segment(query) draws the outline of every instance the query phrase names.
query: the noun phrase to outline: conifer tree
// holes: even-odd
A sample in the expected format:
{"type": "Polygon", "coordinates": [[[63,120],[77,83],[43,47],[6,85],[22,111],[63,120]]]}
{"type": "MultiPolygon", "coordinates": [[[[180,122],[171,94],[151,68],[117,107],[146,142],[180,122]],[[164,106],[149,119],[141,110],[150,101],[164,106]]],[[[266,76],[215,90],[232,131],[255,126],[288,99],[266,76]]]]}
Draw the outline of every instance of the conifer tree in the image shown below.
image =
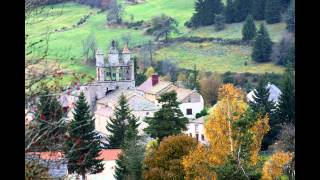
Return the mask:
{"type": "Polygon", "coordinates": [[[295,87],[294,76],[294,72],[292,68],[287,68],[284,79],[283,85],[281,89],[282,93],[279,99],[279,102],[276,114],[276,118],[277,118],[279,122],[284,123],[291,123],[295,124],[295,87]]]}
{"type": "Polygon", "coordinates": [[[127,174],[124,163],[124,157],[122,153],[118,156],[118,158],[115,163],[116,163],[114,177],[117,180],[123,180],[125,179],[125,175],[127,174]]]}
{"type": "Polygon", "coordinates": [[[45,88],[43,93],[40,94],[39,102],[37,104],[37,114],[35,120],[35,122],[37,122],[39,130],[39,134],[43,134],[41,139],[39,140],[38,145],[35,150],[36,151],[47,151],[51,149],[57,145],[58,143],[62,143],[63,139],[63,135],[64,135],[66,130],[64,124],[62,120],[63,112],[61,104],[58,101],[56,97],[51,95],[51,93],[49,89],[45,88]]]}
{"type": "Polygon", "coordinates": [[[270,91],[269,93],[270,87],[267,87],[267,84],[264,78],[262,78],[259,82],[257,87],[254,91],[253,98],[253,102],[249,102],[249,104],[251,107],[255,112],[259,112],[259,114],[263,116],[267,113],[270,115],[275,108],[275,105],[273,101],[269,101],[270,91]]]}
{"type": "Polygon", "coordinates": [[[68,169],[69,173],[76,173],[82,175],[82,178],[85,179],[87,173],[95,174],[104,170],[102,160],[98,159],[101,149],[101,143],[100,139],[95,131],[94,123],[94,119],[90,112],[90,108],[85,99],[84,93],[82,91],[81,93],[75,107],[74,114],[73,112],[74,117],[70,123],[68,131],[70,138],[66,142],[66,156],[68,160],[68,169]]]}
{"type": "Polygon", "coordinates": [[[137,119],[133,116],[131,119],[130,117],[127,127],[124,138],[124,142],[121,146],[122,149],[122,153],[119,158],[116,162],[115,178],[119,180],[122,179],[133,179],[137,180],[141,179],[142,166],[142,162],[144,157],[144,149],[145,149],[141,144],[140,139],[141,141],[141,138],[138,134],[138,127],[140,124],[137,119]]]}
{"type": "Polygon", "coordinates": [[[106,127],[107,131],[111,134],[107,136],[108,148],[113,149],[121,148],[120,147],[123,142],[127,124],[131,118],[133,118],[132,114],[131,116],[131,112],[126,98],[123,94],[119,97],[118,104],[115,108],[114,112],[113,117],[110,117],[106,127]]]}
{"type": "Polygon", "coordinates": [[[281,21],[281,7],[280,0],[267,0],[266,2],[265,17],[266,21],[268,24],[272,24],[277,23],[281,21]]]}
{"type": "Polygon", "coordinates": [[[261,62],[266,62],[270,60],[270,56],[272,51],[272,42],[270,38],[266,28],[264,24],[261,24],[261,25],[254,42],[253,47],[252,57],[254,61],[261,62]]]}
{"type": "Polygon", "coordinates": [[[195,4],[195,12],[192,18],[191,19],[190,25],[194,27],[205,26],[214,24],[214,20],[216,15],[222,13],[224,7],[221,1],[222,0],[197,0],[195,4]]]}
{"type": "Polygon", "coordinates": [[[244,21],[246,17],[250,14],[252,14],[253,0],[236,0],[235,3],[236,10],[235,17],[235,22],[240,22],[244,21]]]}
{"type": "Polygon", "coordinates": [[[274,102],[268,100],[270,95],[269,90],[271,89],[267,87],[267,84],[264,77],[259,82],[257,87],[254,92],[253,99],[255,101],[249,103],[250,106],[257,115],[259,115],[263,116],[267,114],[270,120],[269,123],[271,129],[264,137],[262,141],[261,148],[263,150],[267,150],[268,146],[272,144],[275,141],[276,137],[277,132],[278,133],[279,129],[276,124],[274,120],[274,111],[276,107],[274,102]]]}
{"type": "Polygon", "coordinates": [[[256,28],[252,15],[248,15],[242,29],[242,39],[245,41],[247,41],[251,40],[255,37],[256,33],[256,28]]]}
{"type": "Polygon", "coordinates": [[[286,27],[289,32],[294,32],[295,30],[295,1],[293,0],[290,5],[288,9],[287,15],[286,18],[286,22],[287,26],[286,27]]]}
{"type": "Polygon", "coordinates": [[[252,9],[253,16],[255,20],[264,20],[265,18],[265,10],[266,0],[254,0],[253,3],[253,11],[252,9]]]}
{"type": "Polygon", "coordinates": [[[225,15],[226,21],[227,23],[231,23],[234,22],[236,10],[235,4],[233,0],[227,0],[225,10],[225,15]]]}
{"type": "Polygon", "coordinates": [[[159,138],[160,142],[164,137],[171,135],[175,135],[180,134],[182,130],[186,130],[186,124],[188,123],[188,119],[183,116],[183,114],[179,108],[179,102],[177,102],[177,96],[176,92],[172,91],[167,93],[162,94],[158,100],[158,102],[162,104],[162,106],[160,110],[154,113],[154,117],[147,117],[144,121],[150,125],[146,129],[145,127],[145,132],[151,136],[153,138],[159,138]]]}

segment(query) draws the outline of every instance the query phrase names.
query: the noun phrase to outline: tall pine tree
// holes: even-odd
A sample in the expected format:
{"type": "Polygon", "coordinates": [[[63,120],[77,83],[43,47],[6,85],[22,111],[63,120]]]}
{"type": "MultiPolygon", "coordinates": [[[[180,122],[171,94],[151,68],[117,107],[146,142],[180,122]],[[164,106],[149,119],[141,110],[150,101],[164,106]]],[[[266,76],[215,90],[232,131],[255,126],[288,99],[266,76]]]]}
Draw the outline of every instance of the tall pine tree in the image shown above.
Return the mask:
{"type": "Polygon", "coordinates": [[[135,118],[131,115],[131,109],[130,111],[129,106],[126,98],[123,94],[119,97],[118,104],[115,108],[114,112],[113,117],[110,117],[109,122],[107,122],[106,130],[111,133],[107,136],[108,148],[113,149],[121,148],[120,147],[123,142],[127,124],[131,118],[135,118]]]}
{"type": "Polygon", "coordinates": [[[102,160],[98,159],[100,151],[102,150],[101,146],[101,142],[99,137],[95,130],[94,123],[94,119],[90,112],[90,108],[85,99],[83,92],[81,92],[73,113],[74,117],[70,123],[68,131],[70,138],[66,142],[66,156],[68,160],[68,169],[69,173],[76,173],[82,175],[82,178],[85,179],[87,173],[95,174],[104,170],[102,160]]]}
{"type": "Polygon", "coordinates": [[[140,180],[141,178],[142,164],[144,156],[144,146],[142,146],[140,142],[141,138],[138,134],[138,126],[140,125],[135,117],[129,119],[129,122],[125,133],[124,140],[123,144],[121,145],[122,151],[122,153],[119,158],[116,162],[115,176],[114,177],[118,180],[127,179],[131,179],[140,180]]]}
{"type": "Polygon", "coordinates": [[[254,0],[253,3],[253,11],[252,9],[253,16],[255,20],[264,20],[265,18],[265,8],[266,0],[254,0]]]}
{"type": "Polygon", "coordinates": [[[37,104],[37,110],[36,114],[35,122],[37,122],[37,128],[39,128],[39,133],[43,137],[39,141],[37,146],[33,146],[35,147],[34,151],[42,151],[59,150],[57,144],[61,144],[63,141],[63,137],[66,131],[65,124],[62,119],[63,113],[62,107],[55,96],[51,95],[52,94],[49,89],[45,88],[43,93],[40,94],[39,102],[37,104]]]}
{"type": "Polygon", "coordinates": [[[258,86],[254,91],[253,99],[254,101],[253,102],[249,102],[249,104],[252,110],[258,115],[264,116],[264,115],[268,114],[269,119],[269,124],[271,128],[271,130],[264,136],[262,141],[261,148],[263,150],[267,150],[268,146],[272,144],[275,140],[279,129],[278,128],[274,121],[274,116],[275,104],[273,101],[269,101],[270,91],[270,86],[268,89],[265,77],[264,77],[259,81],[258,86]]]}
{"type": "Polygon", "coordinates": [[[154,117],[146,117],[145,122],[150,125],[146,129],[145,127],[145,132],[151,136],[153,138],[159,138],[159,142],[160,141],[165,137],[171,135],[175,135],[180,134],[182,130],[186,130],[186,124],[188,123],[188,119],[184,117],[180,109],[179,108],[179,102],[177,102],[177,96],[176,92],[172,91],[167,93],[162,94],[158,100],[162,105],[162,106],[160,110],[154,113],[154,117]]]}
{"type": "Polygon", "coordinates": [[[236,10],[235,3],[233,0],[227,0],[225,10],[225,15],[226,21],[227,23],[231,23],[234,22],[236,10]]]}
{"type": "Polygon", "coordinates": [[[266,4],[265,15],[265,19],[268,24],[272,24],[277,23],[281,21],[281,7],[280,0],[267,0],[266,4]]]}
{"type": "Polygon", "coordinates": [[[280,123],[291,123],[295,124],[295,85],[294,72],[293,70],[290,66],[286,71],[282,88],[281,87],[282,92],[281,97],[280,95],[278,107],[276,113],[276,117],[280,123]]]}
{"type": "Polygon", "coordinates": [[[252,59],[255,61],[260,62],[265,62],[270,61],[270,57],[272,50],[272,42],[270,38],[266,28],[264,24],[261,24],[253,45],[252,59]]]}
{"type": "Polygon", "coordinates": [[[244,41],[248,41],[253,39],[255,37],[256,33],[256,28],[252,15],[248,15],[248,17],[247,17],[242,29],[242,38],[244,41]]]}
{"type": "Polygon", "coordinates": [[[251,107],[255,112],[259,112],[259,114],[263,116],[267,113],[270,115],[273,111],[275,109],[275,105],[273,101],[269,101],[270,92],[270,87],[267,87],[267,84],[264,77],[259,82],[257,87],[254,91],[253,98],[253,102],[249,102],[249,104],[251,107]]]}
{"type": "Polygon", "coordinates": [[[222,13],[224,7],[222,2],[220,1],[222,0],[197,0],[195,4],[195,12],[192,17],[190,21],[190,25],[194,27],[205,26],[214,24],[214,20],[216,15],[222,13]]]}
{"type": "Polygon", "coordinates": [[[290,5],[287,12],[286,21],[287,26],[286,27],[289,32],[294,32],[295,30],[295,1],[293,0],[290,5]]]}
{"type": "Polygon", "coordinates": [[[246,17],[250,14],[252,14],[253,6],[253,0],[236,0],[235,3],[236,11],[234,20],[236,21],[234,22],[240,22],[244,21],[246,17]]]}

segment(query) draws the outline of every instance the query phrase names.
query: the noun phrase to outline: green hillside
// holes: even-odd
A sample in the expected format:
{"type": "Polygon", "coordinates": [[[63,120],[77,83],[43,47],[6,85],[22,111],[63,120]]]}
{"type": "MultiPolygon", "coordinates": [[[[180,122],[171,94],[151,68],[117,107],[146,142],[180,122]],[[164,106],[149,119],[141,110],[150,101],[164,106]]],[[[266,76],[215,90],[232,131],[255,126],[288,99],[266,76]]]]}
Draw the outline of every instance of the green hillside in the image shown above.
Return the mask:
{"type": "MultiPolygon", "coordinates": [[[[131,39],[130,44],[131,48],[145,43],[154,37],[145,35],[143,29],[136,30],[123,27],[110,27],[106,26],[106,12],[98,13],[100,9],[91,8],[87,6],[74,3],[66,3],[45,7],[42,12],[31,18],[26,23],[26,32],[29,36],[28,41],[33,42],[41,38],[46,38],[46,32],[51,32],[48,37],[49,41],[48,48],[48,59],[53,60],[61,64],[66,68],[78,72],[84,72],[94,74],[94,69],[87,66],[82,63],[82,42],[88,35],[93,34],[95,35],[98,47],[102,47],[105,54],[112,39],[118,41],[121,47],[123,44],[122,37],[130,35],[131,39]],[[79,26],[74,26],[84,15],[89,15],[87,21],[79,26]],[[54,30],[60,29],[65,28],[65,30],[59,31],[54,30]]],[[[247,47],[237,46],[227,47],[215,44],[206,44],[203,46],[208,46],[207,52],[200,48],[200,44],[185,43],[183,44],[178,44],[158,50],[156,56],[157,60],[170,59],[174,59],[182,67],[189,67],[192,61],[190,57],[190,52],[198,60],[197,64],[205,70],[212,71],[224,72],[228,71],[243,72],[247,71],[252,72],[282,72],[282,68],[271,64],[256,64],[251,61],[250,56],[251,48],[247,47]],[[214,53],[222,49],[224,53],[218,57],[214,53]],[[240,49],[244,49],[245,53],[236,52],[240,49]],[[246,60],[248,65],[244,66],[246,60]],[[185,48],[187,45],[190,49],[185,48]]],[[[241,31],[242,23],[236,23],[228,25],[224,31],[216,32],[212,26],[204,27],[194,30],[186,28],[184,24],[192,16],[194,9],[194,0],[147,0],[146,2],[135,5],[131,5],[123,4],[124,10],[123,16],[125,21],[131,21],[131,14],[134,21],[141,20],[148,21],[154,16],[164,13],[178,20],[180,33],[173,36],[188,37],[192,36],[203,37],[216,37],[228,39],[237,39],[241,38],[241,31]]],[[[273,41],[278,41],[285,28],[284,22],[272,25],[267,25],[271,37],[273,41]]],[[[38,48],[34,48],[31,54],[25,58],[28,59],[41,56],[45,50],[45,46],[38,46],[38,48]]]]}

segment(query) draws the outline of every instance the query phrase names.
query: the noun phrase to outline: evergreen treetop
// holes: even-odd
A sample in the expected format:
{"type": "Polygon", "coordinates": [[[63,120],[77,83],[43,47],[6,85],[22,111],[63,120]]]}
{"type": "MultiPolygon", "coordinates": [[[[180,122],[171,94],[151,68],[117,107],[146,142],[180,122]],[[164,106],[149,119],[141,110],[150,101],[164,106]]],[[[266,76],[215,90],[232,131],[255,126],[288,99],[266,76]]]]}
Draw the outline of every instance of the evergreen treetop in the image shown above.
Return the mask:
{"type": "Polygon", "coordinates": [[[94,119],[91,113],[90,108],[85,99],[83,92],[81,92],[73,113],[74,117],[70,123],[68,131],[70,137],[66,142],[66,156],[68,160],[68,171],[71,173],[75,173],[80,174],[84,178],[87,173],[95,174],[103,171],[103,165],[102,160],[98,159],[100,151],[102,150],[101,145],[100,139],[95,131],[94,123],[94,119]]]}
{"type": "Polygon", "coordinates": [[[242,31],[242,39],[245,41],[251,40],[255,37],[256,33],[256,28],[252,15],[248,15],[243,26],[242,31]]]}
{"type": "Polygon", "coordinates": [[[235,22],[240,22],[244,21],[246,17],[250,14],[252,14],[253,6],[253,0],[235,0],[236,13],[234,18],[235,22]]]}
{"type": "Polygon", "coordinates": [[[294,75],[294,71],[291,67],[287,68],[284,78],[283,84],[281,89],[282,91],[282,93],[280,97],[276,114],[276,118],[283,123],[290,123],[295,124],[295,86],[294,75]]]}
{"type": "Polygon", "coordinates": [[[253,47],[252,57],[254,61],[261,62],[265,62],[270,61],[270,58],[272,50],[272,42],[270,38],[267,30],[264,24],[262,23],[260,26],[259,31],[258,31],[254,42],[253,47]]]}
{"type": "Polygon", "coordinates": [[[235,4],[233,0],[227,0],[225,10],[225,15],[226,21],[227,23],[231,23],[234,22],[235,18],[236,9],[235,4]]]}
{"type": "Polygon", "coordinates": [[[65,123],[62,118],[63,116],[63,112],[62,107],[58,100],[57,100],[56,96],[52,96],[50,90],[45,88],[43,93],[40,94],[39,102],[37,104],[37,108],[35,120],[37,124],[36,128],[39,128],[39,134],[43,137],[38,141],[38,145],[33,147],[35,151],[41,151],[58,150],[57,145],[63,142],[63,137],[65,133],[66,129],[65,127],[65,123]]]}
{"type": "Polygon", "coordinates": [[[281,21],[281,7],[280,0],[267,0],[266,2],[265,17],[266,21],[268,24],[272,24],[277,23],[281,21]]]}
{"type": "Polygon", "coordinates": [[[266,0],[254,0],[253,3],[253,11],[252,9],[253,16],[255,20],[264,20],[265,18],[265,10],[266,0]]]}
{"type": "Polygon", "coordinates": [[[195,27],[211,25],[215,23],[215,16],[222,13],[224,8],[223,3],[220,1],[222,0],[197,0],[195,3],[195,12],[192,17],[190,21],[189,26],[195,27]]]}
{"type": "Polygon", "coordinates": [[[150,125],[146,129],[145,127],[145,132],[151,136],[153,138],[159,138],[160,142],[164,137],[171,135],[175,135],[181,133],[182,130],[186,130],[186,124],[188,123],[188,119],[183,116],[183,114],[179,108],[179,102],[177,102],[177,96],[176,92],[172,91],[167,93],[162,94],[158,100],[158,101],[162,106],[160,110],[154,113],[154,117],[147,117],[144,121],[150,125]]]}
{"type": "Polygon", "coordinates": [[[118,160],[116,160],[115,178],[120,180],[121,179],[131,179],[140,180],[141,178],[142,167],[142,163],[144,156],[144,152],[145,148],[141,144],[141,138],[138,134],[138,129],[139,123],[137,123],[138,119],[136,119],[133,115],[133,118],[130,118],[126,129],[123,143],[121,144],[122,152],[118,160]]]}
{"type": "Polygon", "coordinates": [[[120,148],[124,140],[125,130],[126,132],[127,125],[131,119],[135,118],[131,113],[126,97],[123,94],[119,97],[118,104],[115,108],[114,112],[113,117],[110,117],[106,127],[107,131],[111,134],[107,136],[108,148],[115,149],[120,148]]]}
{"type": "Polygon", "coordinates": [[[264,78],[262,78],[259,82],[257,87],[254,91],[253,98],[253,102],[249,102],[249,104],[251,107],[255,112],[259,112],[259,114],[263,116],[267,113],[270,115],[274,109],[275,107],[275,105],[273,101],[269,101],[270,92],[270,87],[267,87],[267,84],[264,78]]]}

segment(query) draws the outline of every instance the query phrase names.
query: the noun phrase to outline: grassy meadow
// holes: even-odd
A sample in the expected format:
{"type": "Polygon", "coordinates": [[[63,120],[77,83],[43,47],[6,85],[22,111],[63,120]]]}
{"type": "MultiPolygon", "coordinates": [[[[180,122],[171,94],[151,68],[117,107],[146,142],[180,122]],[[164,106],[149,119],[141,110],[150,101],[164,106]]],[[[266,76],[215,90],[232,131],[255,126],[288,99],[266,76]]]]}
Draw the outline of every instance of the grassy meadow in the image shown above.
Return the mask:
{"type": "MultiPolygon", "coordinates": [[[[26,59],[40,57],[43,53],[47,51],[47,59],[61,64],[63,68],[76,72],[87,73],[93,75],[95,74],[95,68],[83,64],[82,48],[82,44],[89,34],[94,34],[98,46],[106,53],[112,40],[118,41],[121,48],[124,44],[122,38],[129,35],[131,38],[130,47],[134,47],[145,43],[154,38],[144,34],[144,29],[135,30],[126,28],[122,26],[118,27],[108,27],[106,24],[106,12],[99,13],[99,9],[93,8],[75,3],[67,3],[47,6],[39,13],[26,21],[26,34],[28,34],[27,42],[31,43],[40,39],[44,39],[48,38],[48,50],[43,42],[33,49],[31,54],[27,55],[26,59]],[[74,26],[83,16],[91,14],[85,23],[78,26],[74,26]],[[64,27],[68,30],[58,32],[53,31],[64,27]],[[47,37],[47,32],[51,32],[47,37]]],[[[284,69],[271,63],[263,64],[256,64],[250,59],[251,47],[241,46],[226,46],[217,44],[207,43],[198,44],[192,43],[176,43],[156,51],[155,56],[157,60],[171,59],[180,66],[186,68],[192,68],[195,62],[199,68],[207,71],[226,72],[226,71],[243,72],[272,72],[281,73],[284,69]],[[247,61],[247,66],[243,65],[247,61]]],[[[123,4],[123,19],[128,22],[141,20],[148,21],[153,17],[164,13],[176,19],[179,23],[179,34],[174,34],[173,37],[188,37],[192,36],[203,37],[214,37],[228,39],[237,39],[241,38],[242,23],[236,23],[227,25],[225,30],[216,32],[213,26],[204,27],[193,30],[185,27],[184,23],[190,19],[194,11],[194,4],[195,0],[147,0],[141,4],[133,5],[123,4]]],[[[267,25],[271,37],[273,41],[278,41],[285,29],[285,23],[279,23],[272,25],[267,25]]],[[[121,4],[123,0],[118,0],[121,4]]],[[[262,22],[256,22],[257,25],[262,22]]]]}
{"type": "Polygon", "coordinates": [[[249,46],[223,45],[214,43],[177,43],[169,46],[156,51],[155,56],[155,60],[169,60],[176,63],[181,67],[189,69],[192,69],[194,65],[197,65],[197,68],[203,70],[215,72],[222,73],[226,72],[226,70],[233,72],[241,72],[262,73],[269,72],[282,73],[284,69],[279,66],[277,66],[272,63],[256,63],[251,60],[251,52],[252,48],[249,46]],[[247,62],[247,65],[244,63],[247,62]]]}

